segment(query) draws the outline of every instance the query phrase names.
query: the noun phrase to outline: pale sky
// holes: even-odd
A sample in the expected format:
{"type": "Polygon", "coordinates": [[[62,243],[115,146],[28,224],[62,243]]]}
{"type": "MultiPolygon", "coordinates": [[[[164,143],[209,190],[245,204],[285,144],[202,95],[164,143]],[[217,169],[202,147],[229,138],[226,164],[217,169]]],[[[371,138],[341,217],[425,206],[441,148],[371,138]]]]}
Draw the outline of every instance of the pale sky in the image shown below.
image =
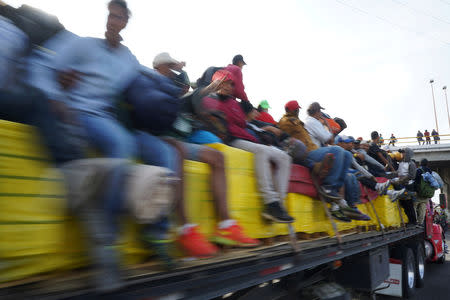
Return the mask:
{"type": "MultiPolygon", "coordinates": [[[[418,129],[431,131],[435,124],[429,80],[433,78],[439,133],[450,133],[446,104],[442,86],[450,84],[450,0],[285,0],[281,1],[249,0],[218,1],[214,0],[127,0],[133,15],[123,35],[124,42],[144,65],[151,67],[153,57],[160,52],[168,52],[176,59],[187,62],[186,71],[194,82],[208,66],[226,66],[235,54],[242,54],[248,65],[244,67],[243,72],[247,95],[255,106],[265,98],[272,106],[271,113],[277,120],[283,115],[285,102],[296,99],[303,108],[300,117],[305,118],[307,105],[317,100],[332,117],[342,117],[349,125],[343,134],[369,138],[371,130],[378,130],[387,139],[392,132],[398,137],[415,136],[418,129]]],[[[81,36],[104,37],[107,11],[105,0],[39,0],[17,1],[5,0],[15,7],[25,2],[57,16],[67,29],[81,36]]]]}

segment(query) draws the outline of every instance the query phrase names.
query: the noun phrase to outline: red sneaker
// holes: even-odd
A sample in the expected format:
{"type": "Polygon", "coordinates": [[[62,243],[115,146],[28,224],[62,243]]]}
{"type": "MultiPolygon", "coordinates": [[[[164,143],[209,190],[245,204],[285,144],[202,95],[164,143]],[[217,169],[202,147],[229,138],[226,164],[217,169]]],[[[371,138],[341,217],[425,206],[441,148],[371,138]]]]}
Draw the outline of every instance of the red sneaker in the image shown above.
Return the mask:
{"type": "Polygon", "coordinates": [[[242,229],[238,224],[235,224],[223,229],[218,228],[215,233],[211,238],[212,241],[218,244],[234,246],[245,247],[255,247],[261,244],[260,242],[245,235],[242,229]]]}
{"type": "Polygon", "coordinates": [[[198,226],[188,228],[184,230],[186,231],[178,237],[178,242],[188,256],[192,256],[200,258],[208,258],[213,256],[218,253],[218,248],[214,245],[209,242],[198,230],[198,226]]]}

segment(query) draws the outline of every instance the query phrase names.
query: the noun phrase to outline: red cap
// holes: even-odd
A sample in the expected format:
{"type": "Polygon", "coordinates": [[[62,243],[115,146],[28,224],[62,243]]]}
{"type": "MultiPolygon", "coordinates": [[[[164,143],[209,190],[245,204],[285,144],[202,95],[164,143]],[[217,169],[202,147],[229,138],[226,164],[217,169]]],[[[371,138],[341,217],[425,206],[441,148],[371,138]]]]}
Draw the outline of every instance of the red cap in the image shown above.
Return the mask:
{"type": "Polygon", "coordinates": [[[292,100],[288,102],[285,105],[285,109],[291,111],[293,111],[299,108],[301,108],[301,107],[296,100],[292,100]]]}
{"type": "Polygon", "coordinates": [[[229,80],[234,81],[233,75],[229,71],[222,69],[217,71],[216,71],[212,77],[212,81],[221,80],[227,81],[229,80]]]}

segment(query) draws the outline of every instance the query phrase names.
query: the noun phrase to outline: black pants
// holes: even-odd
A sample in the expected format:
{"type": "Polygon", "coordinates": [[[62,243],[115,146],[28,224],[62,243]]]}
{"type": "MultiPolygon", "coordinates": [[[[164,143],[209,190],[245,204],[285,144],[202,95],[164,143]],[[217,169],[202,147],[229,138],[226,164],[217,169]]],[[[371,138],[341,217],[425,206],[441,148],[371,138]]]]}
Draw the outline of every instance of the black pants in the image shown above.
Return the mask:
{"type": "Polygon", "coordinates": [[[407,216],[409,220],[408,224],[415,224],[417,223],[417,219],[416,212],[414,208],[413,201],[409,200],[398,200],[400,201],[400,205],[403,207],[404,211],[407,216]]]}
{"type": "Polygon", "coordinates": [[[376,182],[375,182],[372,180],[366,177],[361,177],[357,179],[361,182],[361,184],[373,190],[376,190],[376,182]]]}

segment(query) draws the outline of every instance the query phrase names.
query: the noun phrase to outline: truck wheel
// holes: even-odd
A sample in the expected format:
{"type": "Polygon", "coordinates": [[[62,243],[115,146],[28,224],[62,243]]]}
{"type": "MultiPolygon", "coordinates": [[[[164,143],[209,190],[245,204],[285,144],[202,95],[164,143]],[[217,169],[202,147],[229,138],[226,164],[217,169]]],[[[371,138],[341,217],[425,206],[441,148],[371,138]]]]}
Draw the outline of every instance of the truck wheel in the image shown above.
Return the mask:
{"type": "Polygon", "coordinates": [[[412,249],[415,255],[415,266],[416,288],[420,288],[424,286],[425,271],[425,257],[424,248],[422,242],[419,242],[414,245],[413,245],[412,249]]]}
{"type": "Polygon", "coordinates": [[[403,298],[407,299],[413,296],[415,290],[416,280],[416,276],[415,257],[413,252],[409,247],[404,247],[402,255],[402,282],[403,298]]]}

